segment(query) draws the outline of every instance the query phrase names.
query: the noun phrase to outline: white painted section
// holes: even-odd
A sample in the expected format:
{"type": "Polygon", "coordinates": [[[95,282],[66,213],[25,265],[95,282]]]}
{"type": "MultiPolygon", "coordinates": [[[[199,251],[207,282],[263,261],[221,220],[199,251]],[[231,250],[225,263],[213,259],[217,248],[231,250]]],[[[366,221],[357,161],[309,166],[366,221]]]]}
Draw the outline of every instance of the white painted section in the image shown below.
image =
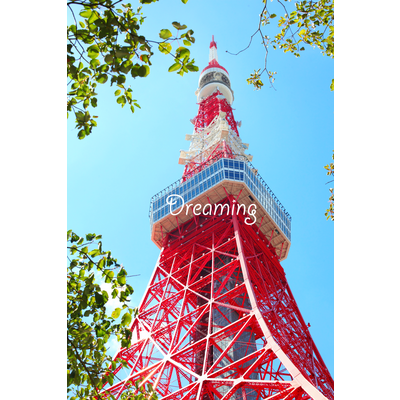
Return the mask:
{"type": "Polygon", "coordinates": [[[194,157],[212,147],[219,142],[223,140],[227,143],[235,154],[247,157],[248,160],[253,157],[244,153],[248,145],[243,143],[240,137],[230,128],[228,123],[225,118],[227,113],[220,112],[208,127],[201,129],[197,132],[194,130],[192,135],[186,135],[184,139],[192,141],[188,151],[181,150],[180,157],[180,162],[185,164],[191,160],[194,157]]]}
{"type": "MultiPolygon", "coordinates": [[[[217,89],[221,90],[220,91],[224,96],[227,100],[229,104],[232,104],[234,99],[233,92],[230,88],[223,83],[221,82],[212,82],[208,84],[207,84],[200,90],[199,91],[197,95],[197,102],[199,102],[210,95],[217,89]]],[[[223,70],[217,69],[221,72],[223,70]]]]}
{"type": "Polygon", "coordinates": [[[214,46],[213,46],[210,48],[209,57],[209,62],[211,62],[214,58],[218,63],[218,59],[217,48],[214,46]]]}

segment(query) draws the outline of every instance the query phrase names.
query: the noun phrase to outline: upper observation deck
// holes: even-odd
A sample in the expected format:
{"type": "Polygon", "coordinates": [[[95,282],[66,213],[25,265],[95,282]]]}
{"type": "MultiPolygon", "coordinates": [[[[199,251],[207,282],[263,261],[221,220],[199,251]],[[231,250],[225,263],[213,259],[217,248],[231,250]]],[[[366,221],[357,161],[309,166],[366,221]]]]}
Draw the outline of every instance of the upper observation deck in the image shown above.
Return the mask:
{"type": "Polygon", "coordinates": [[[253,224],[269,239],[281,261],[287,257],[291,241],[291,217],[277,198],[249,161],[237,159],[216,158],[214,162],[211,161],[207,167],[200,169],[188,180],[179,179],[151,198],[149,215],[150,217],[151,237],[156,245],[161,249],[163,235],[176,229],[178,224],[182,224],[193,217],[192,213],[183,211],[178,214],[177,210],[184,204],[192,203],[200,204],[202,209],[206,204],[215,204],[227,197],[227,193],[236,196],[238,204],[244,204],[246,209],[253,203],[256,207],[255,217],[257,221],[253,224]],[[173,195],[175,204],[171,204],[166,200],[173,195]]]}

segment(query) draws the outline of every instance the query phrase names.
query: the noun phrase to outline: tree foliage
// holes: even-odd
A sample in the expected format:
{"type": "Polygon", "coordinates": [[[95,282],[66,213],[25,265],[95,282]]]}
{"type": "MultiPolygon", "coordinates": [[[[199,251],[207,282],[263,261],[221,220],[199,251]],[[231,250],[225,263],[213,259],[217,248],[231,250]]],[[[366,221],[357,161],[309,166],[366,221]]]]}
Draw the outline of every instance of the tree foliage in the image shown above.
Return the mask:
{"type": "MultiPolygon", "coordinates": [[[[144,78],[150,74],[151,62],[155,45],[161,53],[172,56],[173,62],[168,71],[182,75],[190,71],[198,71],[198,67],[194,65],[194,59],[190,57],[189,47],[195,42],[194,32],[185,25],[173,21],[171,30],[167,29],[160,29],[159,38],[150,39],[140,34],[140,30],[145,20],[142,10],[142,6],[134,9],[130,3],[122,4],[122,0],[69,0],[67,5],[74,23],[67,27],[67,68],[68,86],[67,113],[73,112],[79,139],[83,139],[92,132],[93,127],[97,126],[96,117],[91,109],[97,107],[98,99],[96,91],[97,85],[108,82],[116,87],[115,93],[117,103],[123,107],[128,104],[132,113],[140,107],[127,81],[127,77],[138,78],[144,78]]],[[[142,4],[150,4],[158,0],[138,0],[142,4]]],[[[188,0],[181,0],[184,4],[188,0]]]]}
{"type": "MultiPolygon", "coordinates": [[[[247,49],[251,44],[254,36],[260,35],[262,44],[265,50],[265,57],[264,66],[254,71],[247,80],[248,84],[252,84],[256,90],[260,90],[264,85],[262,80],[262,76],[266,71],[271,87],[275,80],[276,72],[268,71],[267,64],[270,45],[274,49],[281,49],[285,53],[291,53],[296,57],[300,57],[301,52],[305,50],[307,45],[316,48],[320,49],[322,54],[334,59],[334,0],[317,0],[319,1],[305,0],[294,2],[294,10],[289,12],[287,8],[287,4],[291,0],[277,0],[282,12],[280,16],[269,11],[267,0],[262,0],[264,5],[260,14],[258,27],[251,37],[248,46],[244,49],[235,54],[236,55],[247,49]],[[278,30],[274,33],[269,32],[273,31],[272,25],[272,21],[278,21],[277,26],[278,30]],[[271,36],[267,35],[267,30],[271,36]]],[[[330,187],[329,207],[326,211],[325,216],[334,222],[334,189],[330,187]]],[[[324,167],[327,171],[327,175],[334,175],[334,164],[333,162],[324,167]]],[[[330,87],[331,91],[334,91],[334,80],[333,78],[330,87]]]]}
{"type": "MultiPolygon", "coordinates": [[[[133,289],[127,282],[127,273],[124,267],[118,263],[116,258],[112,257],[111,252],[102,249],[101,235],[91,234],[81,237],[70,230],[67,233],[67,248],[69,253],[67,267],[67,376],[68,396],[69,400],[82,399],[101,399],[100,390],[106,383],[113,384],[115,375],[106,372],[110,366],[113,370],[119,362],[126,366],[126,362],[120,359],[114,360],[107,354],[107,350],[113,340],[117,340],[123,347],[130,347],[132,333],[129,328],[132,318],[137,311],[129,307],[129,296],[133,293],[133,289]],[[110,311],[109,306],[112,301],[119,305],[110,311]]],[[[131,398],[135,394],[146,391],[138,385],[123,393],[125,399],[131,398]]],[[[109,394],[109,398],[114,398],[109,394]]]]}
{"type": "MultiPolygon", "coordinates": [[[[145,20],[141,6],[134,9],[130,3],[123,4],[121,0],[69,0],[67,5],[74,23],[67,26],[67,73],[68,81],[67,116],[73,112],[79,139],[85,139],[97,125],[97,116],[92,113],[98,102],[97,85],[109,82],[111,86],[115,85],[116,102],[123,107],[128,104],[132,113],[140,107],[129,84],[129,79],[144,78],[149,75],[155,48],[162,53],[172,57],[173,62],[168,71],[182,75],[191,71],[199,71],[188,49],[195,41],[194,32],[185,25],[178,22],[172,22],[172,27],[161,29],[157,38],[150,39],[139,33],[145,20]]],[[[68,263],[67,268],[67,382],[69,399],[102,399],[100,391],[105,384],[113,384],[114,376],[108,369],[115,369],[118,362],[126,366],[126,361],[119,359],[114,360],[106,352],[115,339],[123,347],[129,348],[132,334],[129,327],[136,310],[129,307],[129,295],[133,293],[133,288],[126,282],[127,272],[109,252],[102,249],[101,235],[89,234],[82,238],[70,230],[67,234],[68,263]],[[110,310],[111,304],[117,302],[118,306],[110,310]]],[[[157,397],[150,387],[144,388],[137,382],[124,390],[123,399],[157,397]]],[[[158,0],[138,0],[143,5],[153,3],[158,0]]],[[[114,397],[109,393],[107,398],[114,397]]]]}
{"type": "MultiPolygon", "coordinates": [[[[287,53],[292,53],[295,57],[299,57],[302,51],[306,49],[306,45],[319,48],[323,54],[334,59],[334,0],[323,0],[313,1],[309,0],[299,1],[294,3],[295,10],[291,12],[288,11],[287,4],[291,0],[278,0],[282,13],[279,17],[276,13],[270,13],[267,0],[263,0],[264,5],[260,15],[258,28],[250,38],[249,48],[254,36],[258,34],[261,38],[261,42],[265,50],[265,60],[264,67],[254,71],[247,80],[248,83],[253,85],[258,91],[264,84],[261,77],[265,71],[272,86],[275,79],[276,72],[268,71],[267,64],[268,54],[270,46],[274,49],[280,49],[287,53]],[[277,21],[277,32],[272,27],[272,21],[277,21]]],[[[331,89],[334,90],[334,81],[332,78],[331,89]]],[[[246,49],[242,49],[238,54],[246,49]]]]}

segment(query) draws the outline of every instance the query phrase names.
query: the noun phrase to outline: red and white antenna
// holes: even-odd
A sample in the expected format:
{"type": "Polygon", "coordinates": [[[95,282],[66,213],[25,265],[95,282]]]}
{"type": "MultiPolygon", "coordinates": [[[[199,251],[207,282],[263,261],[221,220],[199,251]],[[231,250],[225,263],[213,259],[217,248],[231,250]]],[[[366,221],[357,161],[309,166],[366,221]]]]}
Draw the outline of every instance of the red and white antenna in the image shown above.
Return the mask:
{"type": "Polygon", "coordinates": [[[212,42],[211,40],[210,45],[209,62],[210,62],[215,59],[218,63],[217,45],[215,41],[214,40],[214,35],[212,35],[212,42]]]}

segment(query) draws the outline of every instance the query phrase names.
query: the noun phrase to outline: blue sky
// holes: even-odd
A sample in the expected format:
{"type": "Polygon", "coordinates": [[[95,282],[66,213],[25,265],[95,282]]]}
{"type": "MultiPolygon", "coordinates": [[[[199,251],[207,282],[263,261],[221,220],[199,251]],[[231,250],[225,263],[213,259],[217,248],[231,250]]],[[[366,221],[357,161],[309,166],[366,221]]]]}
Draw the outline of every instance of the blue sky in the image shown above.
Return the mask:
{"type": "MultiPolygon", "coordinates": [[[[239,132],[243,141],[250,144],[248,152],[254,156],[253,164],[292,217],[292,243],[288,259],[282,262],[288,281],[304,319],[311,324],[310,332],[330,372],[334,376],[333,343],[334,323],[333,319],[334,223],[325,219],[324,213],[328,205],[330,178],[326,174],[323,166],[330,162],[334,146],[333,93],[328,89],[334,73],[332,60],[321,55],[320,50],[308,48],[300,58],[271,49],[268,60],[269,69],[277,72],[273,90],[265,80],[263,90],[257,91],[245,81],[254,70],[263,67],[264,53],[257,36],[249,49],[237,56],[229,55],[246,47],[258,24],[258,16],[262,8],[260,1],[190,1],[185,5],[178,0],[142,7],[147,18],[143,26],[143,33],[156,39],[161,28],[172,29],[171,22],[178,21],[193,29],[196,42],[190,49],[200,69],[198,73],[187,74],[183,77],[167,72],[171,58],[155,51],[150,76],[130,81],[134,97],[142,107],[133,114],[116,104],[112,89],[106,84],[99,88],[99,102],[94,114],[99,116],[98,127],[83,141],[77,140],[72,117],[68,123],[68,172],[68,228],[81,235],[91,232],[103,235],[103,248],[110,250],[127,269],[129,274],[141,274],[129,281],[135,290],[132,300],[133,306],[139,303],[155,265],[160,250],[151,242],[148,213],[150,197],[182,176],[183,166],[178,164],[179,151],[190,147],[184,136],[192,133],[193,127],[189,120],[198,114],[195,93],[200,72],[208,63],[209,43],[213,34],[218,46],[219,62],[228,70],[235,97],[233,105],[235,119],[243,122],[239,132]]],[[[280,13],[279,5],[273,2],[269,5],[271,12],[280,13]]],[[[273,28],[265,34],[273,35],[273,28]]]]}

